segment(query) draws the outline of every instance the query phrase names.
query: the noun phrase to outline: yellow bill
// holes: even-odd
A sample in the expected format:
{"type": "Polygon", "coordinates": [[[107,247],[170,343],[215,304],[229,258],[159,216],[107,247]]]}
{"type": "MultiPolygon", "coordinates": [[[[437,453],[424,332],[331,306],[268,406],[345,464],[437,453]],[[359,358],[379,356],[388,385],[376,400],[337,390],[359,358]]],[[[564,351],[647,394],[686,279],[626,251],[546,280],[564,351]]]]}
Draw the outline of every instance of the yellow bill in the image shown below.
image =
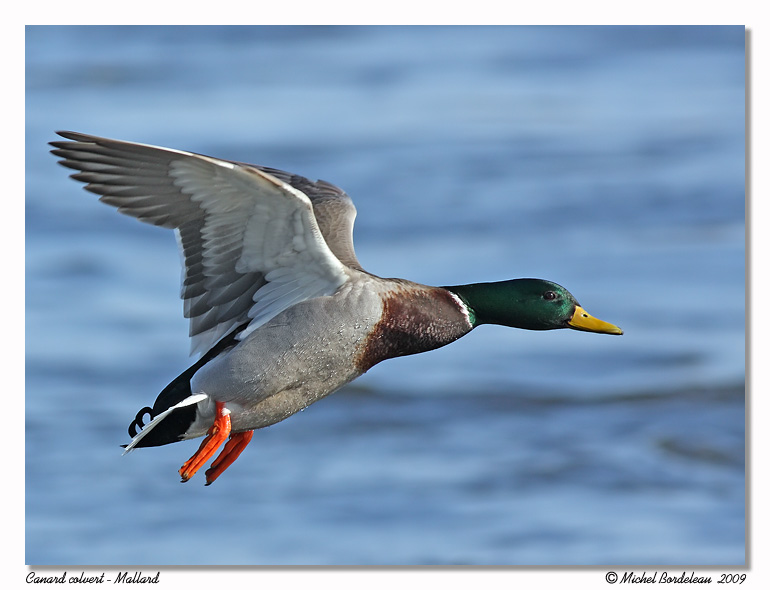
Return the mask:
{"type": "Polygon", "coordinates": [[[592,332],[618,335],[622,335],[623,331],[619,327],[594,317],[589,314],[581,306],[576,306],[574,314],[567,324],[573,329],[592,332]]]}

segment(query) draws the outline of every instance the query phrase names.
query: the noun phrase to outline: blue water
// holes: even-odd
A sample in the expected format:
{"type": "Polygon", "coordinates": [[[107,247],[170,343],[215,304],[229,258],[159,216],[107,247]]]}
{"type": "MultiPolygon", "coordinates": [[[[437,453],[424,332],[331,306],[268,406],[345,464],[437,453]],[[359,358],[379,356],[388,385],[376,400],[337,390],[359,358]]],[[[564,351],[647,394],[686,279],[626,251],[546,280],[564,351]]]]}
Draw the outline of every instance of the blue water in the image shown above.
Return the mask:
{"type": "Polygon", "coordinates": [[[26,37],[26,558],[28,564],[568,564],[743,564],[745,559],[744,28],[696,28],[107,28],[29,27],[26,37]],[[281,168],[341,185],[354,199],[359,212],[355,235],[358,257],[369,271],[438,285],[537,276],[566,285],[588,311],[625,329],[622,338],[568,331],[535,333],[485,326],[443,350],[383,363],[343,390],[278,425],[259,431],[243,456],[211,487],[198,477],[181,486],[176,470],[197,448],[196,440],[120,456],[129,420],[189,363],[187,329],[178,295],[179,261],[173,234],[123,217],[80,188],[46,151],[58,128],[178,148],[281,168]]]}

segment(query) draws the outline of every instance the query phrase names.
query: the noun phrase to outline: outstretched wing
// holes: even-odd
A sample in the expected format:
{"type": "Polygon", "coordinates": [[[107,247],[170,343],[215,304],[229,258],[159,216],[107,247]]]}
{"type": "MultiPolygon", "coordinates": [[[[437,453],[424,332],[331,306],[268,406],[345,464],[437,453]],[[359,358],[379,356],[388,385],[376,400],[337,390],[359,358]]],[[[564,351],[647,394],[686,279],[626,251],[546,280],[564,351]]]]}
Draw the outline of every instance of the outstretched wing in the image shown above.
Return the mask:
{"type": "MultiPolygon", "coordinates": [[[[310,298],[333,294],[348,278],[348,269],[333,252],[323,236],[309,196],[286,181],[257,167],[181,151],[107,139],[73,132],[59,132],[67,141],[52,142],[52,153],[62,158],[60,164],[78,171],[72,177],[87,184],[85,189],[100,195],[102,201],[141,221],[176,230],[184,259],[182,291],[185,317],[189,317],[192,352],[204,352],[235,327],[249,323],[241,338],[292,305],[310,298]]],[[[346,260],[358,266],[351,244],[342,239],[339,252],[346,260]]],[[[336,188],[335,207],[345,209],[345,200],[336,188]]],[[[303,180],[323,192],[327,185],[303,180]]],[[[355,211],[352,207],[353,214],[347,216],[350,232],[355,211]]]]}

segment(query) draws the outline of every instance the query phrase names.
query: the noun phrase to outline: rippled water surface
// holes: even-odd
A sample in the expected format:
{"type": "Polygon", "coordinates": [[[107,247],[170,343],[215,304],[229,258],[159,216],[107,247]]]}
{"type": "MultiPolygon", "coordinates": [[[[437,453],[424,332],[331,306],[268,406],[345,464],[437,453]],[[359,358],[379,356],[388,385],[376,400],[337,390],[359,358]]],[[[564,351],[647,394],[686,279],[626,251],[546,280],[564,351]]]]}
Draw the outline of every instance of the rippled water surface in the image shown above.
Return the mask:
{"type": "Polygon", "coordinates": [[[744,28],[84,28],[30,27],[26,43],[26,557],[28,564],[744,564],[744,355],[744,28]],[[189,363],[187,329],[178,295],[179,263],[173,234],[118,215],[72,181],[46,150],[57,129],[69,129],[273,166],[341,185],[357,202],[357,256],[371,273],[445,285],[535,275],[566,285],[588,311],[625,329],[622,338],[568,331],[532,332],[485,326],[443,350],[383,363],[349,386],[284,422],[256,433],[251,446],[215,485],[179,484],[176,469],[199,445],[194,441],[119,456],[129,420],[189,363]]]}

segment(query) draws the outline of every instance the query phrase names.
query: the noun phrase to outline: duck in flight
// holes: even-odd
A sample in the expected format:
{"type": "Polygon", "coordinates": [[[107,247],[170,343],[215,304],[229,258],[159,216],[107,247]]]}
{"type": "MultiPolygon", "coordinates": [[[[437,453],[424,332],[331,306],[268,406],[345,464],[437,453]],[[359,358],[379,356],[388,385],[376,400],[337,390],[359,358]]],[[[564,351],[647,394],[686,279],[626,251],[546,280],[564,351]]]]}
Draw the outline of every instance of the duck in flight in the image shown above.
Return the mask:
{"type": "Polygon", "coordinates": [[[401,279],[383,279],[365,271],[355,256],[352,233],[356,210],[350,197],[338,187],[275,169],[219,159],[188,152],[64,131],[57,133],[68,141],[50,142],[62,165],[78,171],[71,176],[120,212],[176,232],[185,263],[181,290],[185,317],[189,318],[192,351],[202,356],[160,393],[153,406],[142,408],[128,428],[132,438],[125,451],[205,436],[199,450],[178,470],[185,483],[225,444],[205,474],[207,486],[220,476],[248,445],[254,430],[275,424],[330,394],[384,360],[431,350],[451,343],[483,323],[533,330],[570,329],[620,335],[620,328],[589,315],[566,289],[548,280],[524,279],[436,288],[401,279]]]}

